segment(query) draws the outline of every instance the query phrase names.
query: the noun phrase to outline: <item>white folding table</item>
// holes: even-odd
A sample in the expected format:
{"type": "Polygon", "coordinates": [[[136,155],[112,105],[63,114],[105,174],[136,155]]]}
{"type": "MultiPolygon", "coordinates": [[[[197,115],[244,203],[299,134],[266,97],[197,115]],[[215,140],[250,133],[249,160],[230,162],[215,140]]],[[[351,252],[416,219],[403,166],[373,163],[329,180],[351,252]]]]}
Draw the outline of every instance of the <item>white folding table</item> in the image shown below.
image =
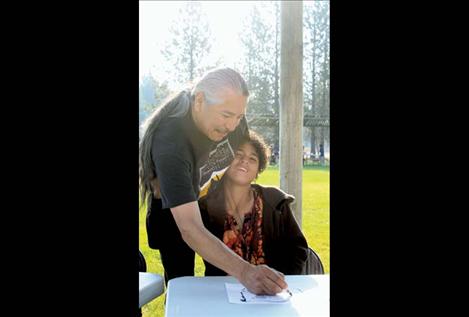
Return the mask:
{"type": "Polygon", "coordinates": [[[169,281],[166,293],[165,317],[195,317],[199,316],[248,317],[286,317],[290,316],[301,317],[307,317],[330,316],[330,298],[329,275],[287,275],[285,277],[290,289],[295,293],[287,303],[277,304],[237,304],[228,302],[225,283],[239,283],[234,277],[182,277],[173,279],[169,281]]]}

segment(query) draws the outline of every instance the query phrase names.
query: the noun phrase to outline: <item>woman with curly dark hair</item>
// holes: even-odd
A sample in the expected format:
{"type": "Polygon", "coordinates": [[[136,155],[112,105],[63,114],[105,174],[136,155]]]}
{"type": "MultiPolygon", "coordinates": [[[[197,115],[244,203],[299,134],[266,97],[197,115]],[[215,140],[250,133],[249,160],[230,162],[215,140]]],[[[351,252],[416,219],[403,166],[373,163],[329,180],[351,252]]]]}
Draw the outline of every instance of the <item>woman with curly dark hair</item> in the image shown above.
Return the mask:
{"type": "MultiPolygon", "coordinates": [[[[304,269],[308,254],[308,246],[305,238],[293,215],[289,205],[294,201],[294,197],[275,187],[261,186],[252,182],[266,169],[269,153],[269,149],[259,135],[250,130],[249,139],[240,145],[235,154],[235,158],[221,180],[213,182],[208,193],[199,203],[203,219],[207,229],[220,239],[231,249],[241,257],[253,265],[267,265],[285,274],[293,275],[298,274],[304,274],[304,269]]],[[[205,275],[227,275],[209,263],[205,262],[206,268],[205,275]]]]}

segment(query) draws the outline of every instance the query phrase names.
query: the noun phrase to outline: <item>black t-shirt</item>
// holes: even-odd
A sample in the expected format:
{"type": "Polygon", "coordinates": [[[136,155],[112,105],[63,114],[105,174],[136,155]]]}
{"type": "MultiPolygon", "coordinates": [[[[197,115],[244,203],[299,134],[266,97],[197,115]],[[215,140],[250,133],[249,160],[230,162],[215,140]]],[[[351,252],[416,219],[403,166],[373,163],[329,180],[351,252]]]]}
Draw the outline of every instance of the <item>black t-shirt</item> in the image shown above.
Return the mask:
{"type": "Polygon", "coordinates": [[[248,126],[244,117],[236,129],[220,142],[214,142],[197,129],[193,121],[190,109],[185,115],[180,117],[171,117],[163,119],[153,138],[152,149],[152,157],[160,187],[162,205],[163,209],[175,207],[189,202],[196,201],[205,194],[210,183],[210,179],[219,177],[231,163],[234,157],[234,153],[242,141],[248,134],[248,126]]]}

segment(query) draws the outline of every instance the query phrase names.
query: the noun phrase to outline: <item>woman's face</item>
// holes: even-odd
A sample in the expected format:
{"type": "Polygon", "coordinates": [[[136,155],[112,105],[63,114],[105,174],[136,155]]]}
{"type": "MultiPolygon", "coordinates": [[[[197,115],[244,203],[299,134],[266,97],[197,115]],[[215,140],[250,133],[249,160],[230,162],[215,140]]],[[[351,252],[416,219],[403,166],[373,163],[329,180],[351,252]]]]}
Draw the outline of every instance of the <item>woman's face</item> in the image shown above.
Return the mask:
{"type": "Polygon", "coordinates": [[[231,180],[239,184],[249,184],[256,178],[259,168],[259,158],[256,151],[253,146],[249,143],[245,143],[239,147],[235,154],[235,157],[228,170],[227,169],[227,174],[231,180]]]}

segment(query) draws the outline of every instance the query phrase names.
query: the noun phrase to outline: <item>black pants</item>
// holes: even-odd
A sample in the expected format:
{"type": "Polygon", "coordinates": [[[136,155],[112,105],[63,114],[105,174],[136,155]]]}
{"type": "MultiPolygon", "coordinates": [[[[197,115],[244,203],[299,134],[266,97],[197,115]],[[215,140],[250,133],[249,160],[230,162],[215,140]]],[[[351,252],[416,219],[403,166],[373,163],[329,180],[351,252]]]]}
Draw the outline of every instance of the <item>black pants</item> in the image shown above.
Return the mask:
{"type": "Polygon", "coordinates": [[[188,276],[194,276],[195,252],[181,239],[177,244],[173,244],[169,247],[159,247],[160,255],[164,270],[165,284],[167,284],[169,280],[177,277],[188,276]]]}
{"type": "Polygon", "coordinates": [[[195,255],[194,251],[184,242],[170,210],[168,209],[162,209],[161,200],[157,199],[153,199],[150,204],[147,213],[146,225],[148,240],[150,248],[159,250],[164,271],[166,286],[170,279],[183,276],[194,276],[195,255]]]}

